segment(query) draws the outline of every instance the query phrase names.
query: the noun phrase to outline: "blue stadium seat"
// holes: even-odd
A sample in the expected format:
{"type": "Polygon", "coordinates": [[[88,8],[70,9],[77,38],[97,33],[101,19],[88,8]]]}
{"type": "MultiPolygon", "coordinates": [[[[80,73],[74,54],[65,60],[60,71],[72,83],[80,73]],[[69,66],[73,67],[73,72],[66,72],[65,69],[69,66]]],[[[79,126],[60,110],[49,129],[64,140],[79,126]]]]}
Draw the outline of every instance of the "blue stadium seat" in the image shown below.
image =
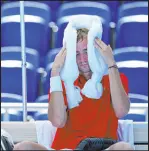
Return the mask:
{"type": "MultiPolygon", "coordinates": [[[[120,6],[120,2],[118,1],[105,1],[100,0],[96,1],[92,1],[92,2],[96,2],[103,3],[107,5],[108,5],[109,9],[110,7],[111,13],[111,18],[112,16],[111,21],[116,23],[117,21],[117,17],[118,7],[120,6]]],[[[73,1],[64,1],[66,3],[71,2],[73,1]]]]}
{"type": "Polygon", "coordinates": [[[39,96],[36,100],[35,102],[38,103],[48,103],[48,95],[47,94],[45,95],[39,96]]]}
{"type": "Polygon", "coordinates": [[[148,80],[148,48],[142,47],[125,47],[127,48],[123,48],[114,50],[114,57],[119,68],[119,71],[123,73],[127,76],[129,84],[129,94],[131,99],[132,97],[132,102],[140,102],[144,103],[148,101],[147,97],[148,95],[148,84],[147,86],[148,80]]]}
{"type": "Polygon", "coordinates": [[[128,4],[123,4],[119,7],[118,14],[119,18],[127,16],[138,15],[148,15],[148,2],[143,1],[145,2],[139,1],[141,2],[137,1],[139,2],[127,3],[128,4]]]}
{"type": "Polygon", "coordinates": [[[148,47],[148,15],[132,15],[134,16],[129,16],[123,17],[118,21],[116,35],[116,48],[119,48],[133,46],[139,46],[148,47]]]}
{"type": "Polygon", "coordinates": [[[128,93],[130,94],[128,95],[130,99],[130,102],[133,103],[148,103],[148,96],[139,94],[128,93]]]}
{"type": "Polygon", "coordinates": [[[37,1],[45,4],[47,4],[51,9],[51,15],[52,13],[51,17],[51,21],[57,22],[56,21],[57,17],[57,13],[58,9],[62,3],[61,1],[37,1]]]}
{"type": "Polygon", "coordinates": [[[1,102],[5,102],[14,103],[18,103],[16,102],[21,103],[23,102],[22,96],[20,95],[8,93],[1,93],[1,102]]]}
{"type": "Polygon", "coordinates": [[[44,94],[48,94],[50,86],[50,79],[52,67],[53,62],[51,62],[47,64],[46,69],[45,69],[47,74],[43,83],[44,90],[44,94]]]}
{"type": "Polygon", "coordinates": [[[57,55],[61,48],[57,48],[49,50],[49,52],[47,54],[45,61],[46,67],[45,67],[47,75],[46,76],[44,80],[43,79],[44,83],[43,81],[44,94],[48,94],[50,83],[50,78],[52,65],[55,59],[56,54],[57,55]]]}
{"type": "Polygon", "coordinates": [[[61,5],[58,12],[58,16],[57,25],[59,29],[57,33],[56,32],[55,41],[55,47],[57,48],[62,47],[62,43],[63,35],[64,30],[71,16],[80,14],[95,15],[99,16],[100,17],[103,24],[103,35],[102,40],[106,43],[108,44],[110,40],[109,32],[110,32],[109,24],[111,20],[111,14],[109,7],[105,4],[97,2],[81,1],[77,1],[75,2],[65,3],[61,5]]]}
{"type": "MultiPolygon", "coordinates": [[[[24,3],[25,9],[24,7],[25,17],[25,31],[26,47],[35,49],[40,53],[41,59],[41,65],[42,67],[43,55],[44,57],[50,47],[50,43],[49,45],[51,33],[51,28],[49,27],[49,23],[51,19],[51,13],[50,9],[46,4],[42,4],[37,2],[33,2],[25,1],[24,3]]],[[[20,8],[19,1],[17,2],[13,2],[4,4],[1,9],[1,32],[2,30],[1,36],[2,34],[1,46],[21,46],[20,27],[20,8]]]]}
{"type": "MultiPolygon", "coordinates": [[[[33,1],[25,1],[24,4],[24,13],[28,15],[32,15],[40,17],[45,20],[44,21],[44,22],[49,23],[50,19],[51,21],[50,17],[51,19],[50,9],[47,5],[33,1]]],[[[11,2],[13,1],[5,3],[2,7],[1,14],[2,12],[1,17],[3,17],[13,15],[19,15],[20,13],[20,3],[19,1],[11,2]]]]}
{"type": "Polygon", "coordinates": [[[145,110],[135,109],[131,109],[131,111],[124,117],[121,119],[129,120],[133,120],[135,122],[145,122],[146,120],[146,116],[147,112],[145,110]]]}
{"type": "Polygon", "coordinates": [[[60,50],[62,48],[57,48],[49,50],[49,52],[47,53],[46,60],[46,64],[45,62],[46,65],[54,61],[56,56],[60,50]]]}
{"type": "MultiPolygon", "coordinates": [[[[126,1],[123,1],[123,3],[135,3],[136,1],[137,0],[130,0],[126,1]]],[[[139,2],[147,1],[149,0],[144,0],[142,1],[137,1],[139,2]]]]}
{"type": "MultiPolygon", "coordinates": [[[[103,3],[107,4],[109,7],[111,11],[111,15],[112,19],[111,21],[115,23],[117,23],[118,15],[117,16],[118,12],[118,9],[120,5],[120,1],[103,1],[103,3]]],[[[97,2],[98,2],[98,1],[97,0],[97,2]]],[[[99,0],[99,2],[100,2],[100,1],[99,0]]],[[[102,1],[101,0],[101,2],[102,2],[102,1]]]]}
{"type": "Polygon", "coordinates": [[[125,47],[121,48],[115,49],[113,51],[115,59],[119,62],[119,61],[130,60],[134,60],[147,61],[148,59],[148,48],[146,47],[125,47]]]}
{"type": "Polygon", "coordinates": [[[5,117],[5,111],[6,110],[2,109],[1,116],[1,121],[23,121],[23,119],[22,115],[18,112],[14,110],[11,110],[9,109],[8,113],[5,117]]]}
{"type": "Polygon", "coordinates": [[[6,111],[5,109],[1,108],[1,121],[4,121],[4,115],[6,111]]]}
{"type": "MultiPolygon", "coordinates": [[[[1,91],[3,93],[11,93],[15,94],[22,95],[22,70],[21,61],[22,63],[21,54],[21,48],[19,47],[2,47],[1,50],[1,91]]],[[[39,55],[37,51],[33,49],[27,48],[26,49],[26,61],[27,65],[26,69],[27,81],[27,99],[30,103],[31,102],[35,101],[37,94],[37,84],[38,76],[37,71],[36,71],[39,66],[39,55]]]]}
{"type": "Polygon", "coordinates": [[[34,118],[34,120],[48,120],[48,111],[46,110],[47,111],[43,110],[45,111],[40,111],[35,113],[34,118]]]}
{"type": "Polygon", "coordinates": [[[58,18],[66,16],[81,14],[82,14],[96,15],[101,17],[107,22],[105,23],[109,23],[111,21],[110,10],[108,6],[102,3],[89,1],[74,1],[76,2],[65,3],[60,6],[58,13],[58,18]]]}

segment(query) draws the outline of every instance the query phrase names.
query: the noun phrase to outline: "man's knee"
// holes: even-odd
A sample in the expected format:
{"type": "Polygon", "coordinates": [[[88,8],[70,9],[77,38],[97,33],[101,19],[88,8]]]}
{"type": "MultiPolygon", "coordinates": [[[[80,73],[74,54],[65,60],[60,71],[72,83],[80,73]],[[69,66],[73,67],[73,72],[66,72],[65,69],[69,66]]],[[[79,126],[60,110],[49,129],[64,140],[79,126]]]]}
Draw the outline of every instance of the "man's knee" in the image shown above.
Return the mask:
{"type": "Polygon", "coordinates": [[[14,150],[26,150],[31,148],[31,142],[27,141],[23,141],[14,145],[14,150]]]}
{"type": "Polygon", "coordinates": [[[124,149],[122,150],[133,150],[132,146],[128,143],[124,142],[119,142],[121,147],[124,149]]]}
{"type": "Polygon", "coordinates": [[[129,143],[123,142],[119,142],[109,147],[109,150],[134,150],[129,143]]]}

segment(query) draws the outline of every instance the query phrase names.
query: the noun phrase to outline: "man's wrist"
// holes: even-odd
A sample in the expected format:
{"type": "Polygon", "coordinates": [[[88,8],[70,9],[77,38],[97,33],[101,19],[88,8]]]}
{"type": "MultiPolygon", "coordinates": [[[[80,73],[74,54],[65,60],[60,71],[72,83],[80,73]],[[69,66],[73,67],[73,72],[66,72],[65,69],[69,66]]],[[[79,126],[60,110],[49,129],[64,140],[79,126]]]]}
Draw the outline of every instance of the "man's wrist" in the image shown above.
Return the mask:
{"type": "Polygon", "coordinates": [[[112,69],[113,68],[118,69],[118,67],[115,63],[114,65],[108,67],[108,69],[112,69]]]}
{"type": "Polygon", "coordinates": [[[56,69],[52,69],[51,73],[51,77],[58,76],[60,75],[60,72],[56,69]]]}

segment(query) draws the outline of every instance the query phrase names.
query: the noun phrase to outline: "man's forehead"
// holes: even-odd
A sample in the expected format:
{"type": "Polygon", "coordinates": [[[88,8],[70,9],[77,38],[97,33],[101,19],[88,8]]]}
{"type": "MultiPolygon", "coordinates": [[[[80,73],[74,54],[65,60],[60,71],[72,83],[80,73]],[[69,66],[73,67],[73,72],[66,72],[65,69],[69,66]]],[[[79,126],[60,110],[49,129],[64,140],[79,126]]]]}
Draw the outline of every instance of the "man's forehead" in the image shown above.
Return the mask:
{"type": "Polygon", "coordinates": [[[87,49],[87,39],[86,38],[82,40],[80,40],[77,44],[77,51],[80,51],[84,49],[87,49]]]}

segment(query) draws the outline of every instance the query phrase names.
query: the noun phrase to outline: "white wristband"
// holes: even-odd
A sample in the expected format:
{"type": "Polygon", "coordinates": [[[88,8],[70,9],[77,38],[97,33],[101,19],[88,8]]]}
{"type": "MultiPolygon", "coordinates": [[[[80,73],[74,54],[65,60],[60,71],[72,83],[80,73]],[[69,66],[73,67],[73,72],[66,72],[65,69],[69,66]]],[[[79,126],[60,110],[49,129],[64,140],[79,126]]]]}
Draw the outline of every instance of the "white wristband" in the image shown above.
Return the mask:
{"type": "Polygon", "coordinates": [[[59,91],[63,91],[62,87],[61,80],[60,76],[53,76],[55,77],[51,77],[50,80],[50,93],[53,92],[59,91]]]}

